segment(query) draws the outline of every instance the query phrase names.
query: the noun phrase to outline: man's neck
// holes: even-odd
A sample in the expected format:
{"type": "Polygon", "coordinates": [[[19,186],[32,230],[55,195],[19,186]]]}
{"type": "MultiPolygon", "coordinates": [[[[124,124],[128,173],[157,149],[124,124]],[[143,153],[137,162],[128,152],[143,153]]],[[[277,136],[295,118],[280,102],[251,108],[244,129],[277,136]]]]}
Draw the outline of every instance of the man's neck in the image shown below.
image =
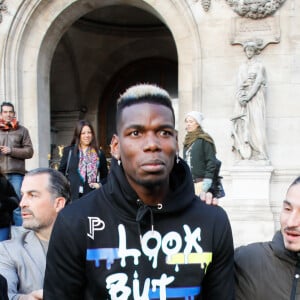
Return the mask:
{"type": "Polygon", "coordinates": [[[40,240],[44,241],[48,241],[50,240],[50,236],[52,231],[52,227],[50,228],[48,228],[37,231],[35,233],[40,240]]]}
{"type": "MultiPolygon", "coordinates": [[[[164,187],[158,186],[160,187],[154,187],[150,189],[140,188],[142,189],[137,189],[136,191],[140,200],[145,204],[147,205],[154,206],[160,204],[162,204],[166,198],[167,195],[169,191],[169,189],[164,187]]],[[[168,187],[168,185],[165,186],[168,187]]]]}

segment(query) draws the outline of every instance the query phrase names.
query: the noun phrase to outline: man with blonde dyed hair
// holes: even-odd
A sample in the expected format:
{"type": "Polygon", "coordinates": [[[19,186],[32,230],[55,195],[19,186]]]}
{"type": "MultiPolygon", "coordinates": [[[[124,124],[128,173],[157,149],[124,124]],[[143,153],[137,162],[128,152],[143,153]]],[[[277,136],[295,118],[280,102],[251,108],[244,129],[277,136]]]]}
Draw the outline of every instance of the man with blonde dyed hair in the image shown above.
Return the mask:
{"type": "Polygon", "coordinates": [[[208,206],[195,195],[189,167],[178,156],[177,132],[175,128],[175,118],[169,94],[158,86],[142,84],[129,88],[117,102],[116,125],[117,132],[113,136],[111,144],[112,162],[107,182],[102,188],[86,195],[64,210],[57,218],[50,241],[47,262],[44,287],[44,300],[138,299],[192,299],[229,300],[233,299],[233,247],[231,229],[227,216],[223,209],[217,206],[208,206]]]}

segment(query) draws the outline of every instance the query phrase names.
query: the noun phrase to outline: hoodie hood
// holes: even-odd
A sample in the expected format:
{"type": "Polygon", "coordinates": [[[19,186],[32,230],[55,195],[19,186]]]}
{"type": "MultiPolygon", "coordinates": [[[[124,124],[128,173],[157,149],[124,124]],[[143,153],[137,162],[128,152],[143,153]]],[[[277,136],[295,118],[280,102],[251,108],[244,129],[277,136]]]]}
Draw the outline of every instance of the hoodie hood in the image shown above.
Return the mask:
{"type": "Polygon", "coordinates": [[[150,208],[153,214],[160,213],[158,214],[175,213],[190,205],[195,197],[193,183],[190,171],[188,165],[181,159],[175,163],[170,175],[170,189],[169,193],[164,201],[161,205],[151,206],[144,204],[130,185],[126,177],[122,166],[118,164],[116,159],[112,158],[110,172],[107,184],[104,186],[106,191],[110,194],[110,198],[112,198],[112,205],[121,211],[120,213],[125,215],[130,218],[134,218],[136,220],[138,211],[144,215],[150,208]]]}
{"type": "Polygon", "coordinates": [[[294,252],[290,251],[285,248],[282,233],[279,231],[277,231],[273,238],[271,244],[270,242],[270,246],[273,250],[276,256],[283,260],[290,262],[290,263],[295,264],[298,262],[300,262],[300,257],[299,252],[294,252]]]}

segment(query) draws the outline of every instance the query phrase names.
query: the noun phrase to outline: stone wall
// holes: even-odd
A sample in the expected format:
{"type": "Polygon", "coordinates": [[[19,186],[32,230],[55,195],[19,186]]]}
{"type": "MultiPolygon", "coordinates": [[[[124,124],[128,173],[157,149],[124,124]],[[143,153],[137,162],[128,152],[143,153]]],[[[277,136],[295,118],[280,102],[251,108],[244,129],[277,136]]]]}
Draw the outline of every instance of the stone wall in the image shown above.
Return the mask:
{"type": "MultiPolygon", "coordinates": [[[[27,164],[28,169],[47,165],[51,139],[50,130],[51,120],[61,125],[60,114],[51,116],[51,105],[50,92],[50,73],[53,56],[62,37],[81,16],[107,5],[133,5],[157,17],[169,30],[177,51],[178,73],[178,99],[177,103],[178,117],[179,141],[181,146],[184,135],[184,114],[193,109],[201,110],[205,115],[204,128],[215,138],[219,159],[223,161],[222,168],[226,196],[221,202],[235,225],[234,226],[236,244],[269,238],[278,226],[278,213],[288,185],[300,172],[300,162],[299,158],[300,136],[298,132],[300,127],[300,36],[299,29],[300,17],[300,2],[295,0],[282,1],[280,7],[266,18],[256,20],[239,15],[230,5],[231,1],[221,0],[202,1],[198,0],[165,0],[161,1],[147,0],[98,1],[94,0],[77,1],[73,0],[5,0],[6,9],[0,8],[2,19],[0,26],[0,94],[2,99],[11,101],[15,104],[20,121],[29,128],[35,148],[35,156],[27,164]],[[267,122],[266,126],[268,153],[270,164],[264,168],[246,165],[241,169],[236,167],[238,158],[232,150],[231,119],[236,98],[237,75],[239,67],[246,59],[242,44],[244,39],[254,38],[262,38],[265,43],[258,57],[264,65],[267,75],[266,98],[266,110],[267,122]],[[241,175],[245,180],[242,184],[245,188],[243,196],[236,188],[241,179],[241,175]],[[255,222],[257,234],[247,235],[255,222]],[[245,214],[244,222],[238,217],[239,211],[245,214]]],[[[90,117],[98,124],[97,94],[91,92],[97,81],[85,83],[85,77],[72,79],[73,66],[71,59],[66,77],[85,88],[79,91],[71,81],[73,96],[68,99],[70,106],[74,108],[72,118],[83,96],[90,91],[89,104],[90,117]]],[[[78,73],[86,72],[86,69],[78,69],[78,73]]],[[[66,132],[62,136],[67,139],[66,132]]],[[[80,40],[80,34],[75,38],[80,40]]]]}

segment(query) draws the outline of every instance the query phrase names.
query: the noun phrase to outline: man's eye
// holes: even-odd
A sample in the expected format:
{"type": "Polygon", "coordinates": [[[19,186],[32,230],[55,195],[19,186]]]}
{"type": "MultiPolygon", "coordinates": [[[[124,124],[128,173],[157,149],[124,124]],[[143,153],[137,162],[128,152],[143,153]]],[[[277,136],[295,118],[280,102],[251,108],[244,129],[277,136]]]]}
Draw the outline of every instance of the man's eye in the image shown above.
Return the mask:
{"type": "Polygon", "coordinates": [[[29,198],[37,198],[38,196],[39,195],[35,193],[31,193],[30,195],[29,193],[29,198]]]}
{"type": "Polygon", "coordinates": [[[171,131],[167,130],[162,130],[160,133],[161,136],[172,136],[173,134],[171,131]]]}
{"type": "Polygon", "coordinates": [[[139,135],[139,131],[135,130],[136,131],[133,131],[129,134],[132,136],[138,136],[139,135]]]}

